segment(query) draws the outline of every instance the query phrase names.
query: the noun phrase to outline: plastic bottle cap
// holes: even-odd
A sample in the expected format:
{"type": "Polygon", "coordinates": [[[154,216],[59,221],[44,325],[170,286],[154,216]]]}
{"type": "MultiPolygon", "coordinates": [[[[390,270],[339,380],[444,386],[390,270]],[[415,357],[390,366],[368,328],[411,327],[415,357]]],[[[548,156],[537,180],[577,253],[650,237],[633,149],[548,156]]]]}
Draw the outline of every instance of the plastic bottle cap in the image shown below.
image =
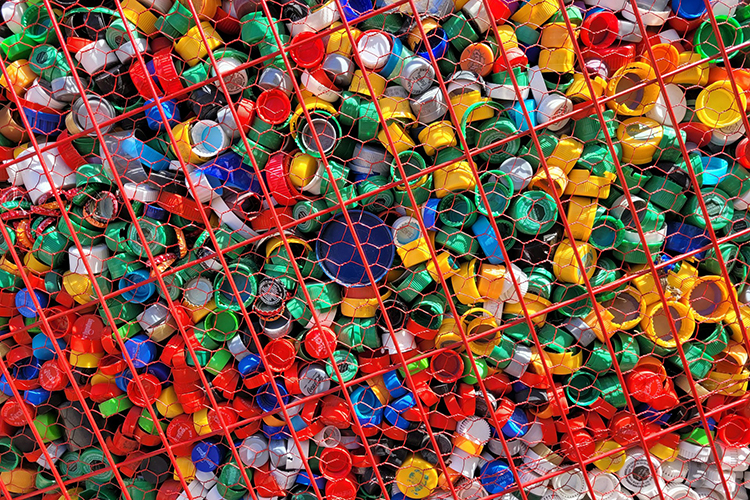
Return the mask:
{"type": "Polygon", "coordinates": [[[294,47],[290,50],[290,54],[293,60],[302,68],[316,68],[323,60],[326,53],[322,38],[311,32],[307,32],[299,34],[290,41],[293,45],[299,43],[300,45],[294,47]]]}
{"type": "Polygon", "coordinates": [[[287,95],[281,89],[273,89],[263,91],[258,98],[256,102],[256,111],[259,117],[268,123],[276,125],[284,123],[291,116],[291,103],[287,95]]]}

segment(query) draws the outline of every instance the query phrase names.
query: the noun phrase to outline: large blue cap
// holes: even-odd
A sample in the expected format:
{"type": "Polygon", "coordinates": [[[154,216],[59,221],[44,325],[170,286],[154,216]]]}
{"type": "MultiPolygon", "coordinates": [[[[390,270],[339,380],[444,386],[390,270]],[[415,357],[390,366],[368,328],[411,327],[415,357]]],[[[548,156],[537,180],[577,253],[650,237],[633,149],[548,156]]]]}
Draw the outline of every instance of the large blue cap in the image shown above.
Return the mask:
{"type": "Polygon", "coordinates": [[[510,488],[515,482],[511,471],[506,462],[496,459],[485,464],[480,470],[480,481],[482,485],[489,494],[495,494],[500,493],[510,488]]]}
{"type": "Polygon", "coordinates": [[[676,13],[678,17],[688,20],[698,19],[706,13],[706,5],[703,0],[672,0],[671,4],[672,10],[676,13]]]}
{"type": "Polygon", "coordinates": [[[124,341],[126,351],[131,358],[136,369],[137,368],[144,368],[155,360],[157,355],[157,348],[153,341],[145,334],[138,334],[130,338],[129,338],[124,341]]]}
{"type": "Polygon", "coordinates": [[[366,267],[355,243],[354,234],[357,236],[369,267],[376,282],[381,280],[389,272],[395,256],[395,248],[392,231],[378,216],[363,210],[351,210],[347,212],[352,222],[354,233],[348,225],[342,211],[326,222],[319,235],[316,246],[316,254],[323,270],[331,279],[344,286],[351,287],[367,286],[370,282],[366,272],[366,267]]]}
{"type": "Polygon", "coordinates": [[[35,290],[28,290],[27,288],[23,288],[16,293],[15,298],[15,305],[21,315],[28,318],[35,318],[38,312],[37,308],[33,301],[32,295],[35,296],[38,301],[41,308],[46,308],[49,302],[49,298],[47,294],[43,292],[35,290]]]}
{"type": "Polygon", "coordinates": [[[207,441],[201,441],[196,444],[193,449],[191,455],[192,460],[198,470],[204,472],[211,472],[217,469],[222,462],[224,453],[220,446],[215,443],[207,441]]]}
{"type": "Polygon", "coordinates": [[[529,421],[524,408],[516,407],[507,422],[502,428],[503,435],[508,438],[515,438],[524,436],[528,430],[529,421]]]}

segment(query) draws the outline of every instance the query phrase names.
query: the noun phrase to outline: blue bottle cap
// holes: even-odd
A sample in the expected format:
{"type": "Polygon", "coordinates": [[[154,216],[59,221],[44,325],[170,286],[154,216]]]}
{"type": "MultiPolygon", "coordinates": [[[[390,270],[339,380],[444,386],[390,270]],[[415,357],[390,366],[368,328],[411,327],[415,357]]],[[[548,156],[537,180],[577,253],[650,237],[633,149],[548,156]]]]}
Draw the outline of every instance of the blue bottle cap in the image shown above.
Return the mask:
{"type": "MultiPolygon", "coordinates": [[[[670,253],[683,254],[701,248],[705,247],[710,244],[710,239],[708,235],[708,231],[693,225],[681,222],[667,222],[667,236],[665,242],[665,250],[670,253]]],[[[703,251],[693,256],[699,260],[705,257],[707,251],[703,251]]]]}
{"type": "Polygon", "coordinates": [[[706,13],[706,7],[703,0],[672,0],[671,4],[673,12],[679,17],[688,20],[698,19],[706,13]]]}
{"type": "Polygon", "coordinates": [[[144,216],[151,218],[155,220],[165,222],[169,217],[169,212],[158,206],[150,204],[151,205],[146,205],[144,212],[144,216]]]}
{"type": "MultiPolygon", "coordinates": [[[[280,409],[281,405],[272,387],[271,383],[266,383],[259,388],[256,397],[256,401],[258,405],[264,413],[272,412],[280,409]]],[[[289,395],[284,385],[274,381],[272,383],[276,385],[281,396],[284,405],[288,404],[289,400],[289,395]]]]}
{"type": "Polygon", "coordinates": [[[157,355],[157,347],[146,334],[138,334],[124,341],[126,351],[131,358],[136,369],[137,368],[144,368],[155,360],[157,355]]]}
{"type": "Polygon", "coordinates": [[[400,412],[396,410],[391,406],[387,406],[383,411],[383,415],[388,422],[395,427],[405,430],[409,429],[411,422],[400,416],[400,412]]]}
{"type": "Polygon", "coordinates": [[[122,289],[136,285],[141,285],[122,293],[122,299],[127,302],[144,303],[150,299],[156,292],[155,282],[141,283],[150,278],[150,272],[146,269],[140,269],[126,274],[119,280],[119,288],[122,289]]]}
{"type": "Polygon", "coordinates": [[[508,420],[502,429],[503,435],[508,438],[515,438],[524,436],[528,430],[529,421],[524,408],[516,407],[508,420]]]}
{"type": "MultiPolygon", "coordinates": [[[[522,109],[520,101],[516,101],[512,107],[508,110],[510,118],[514,121],[514,123],[520,132],[524,132],[530,130],[522,109]]],[[[537,106],[534,99],[526,99],[524,102],[526,109],[533,127],[537,126],[536,111],[537,106]]]]}
{"type": "MultiPolygon", "coordinates": [[[[341,211],[337,215],[327,221],[322,228],[316,246],[316,255],[325,274],[341,285],[349,287],[359,287],[367,285],[370,281],[366,273],[366,268],[354,241],[354,237],[341,211]]],[[[391,229],[378,216],[363,210],[349,210],[348,214],[360,243],[375,281],[380,281],[390,270],[396,253],[391,229]]]]}
{"type": "Polygon", "coordinates": [[[416,406],[416,399],[413,393],[409,391],[409,393],[391,402],[389,406],[399,413],[402,413],[407,410],[416,406]]]}
{"type": "Polygon", "coordinates": [[[27,318],[35,318],[37,314],[37,310],[32,298],[32,293],[35,295],[41,308],[46,308],[49,302],[49,298],[46,293],[36,290],[30,291],[26,288],[23,288],[16,293],[15,298],[15,305],[21,315],[27,318]]]}
{"type": "MultiPolygon", "coordinates": [[[[159,104],[156,104],[154,99],[148,99],[143,105],[147,107],[144,110],[147,120],[147,124],[150,129],[156,131],[160,131],[164,125],[158,108],[159,104]]],[[[169,125],[173,126],[181,121],[181,116],[175,99],[166,100],[161,102],[161,107],[169,125]]]]}
{"type": "Polygon", "coordinates": [[[408,393],[409,392],[399,377],[397,370],[393,370],[382,375],[385,387],[393,398],[398,398],[408,393]]]}
{"type": "Polygon", "coordinates": [[[479,243],[482,250],[491,264],[500,264],[504,262],[500,244],[497,236],[487,218],[483,215],[479,215],[476,221],[471,228],[479,243]]]}
{"type": "Polygon", "coordinates": [[[374,427],[381,423],[383,415],[383,406],[373,391],[368,386],[359,386],[352,391],[351,396],[355,414],[360,423],[364,427],[374,427]]]}
{"type": "Polygon", "coordinates": [[[273,426],[263,423],[261,429],[264,435],[269,439],[281,439],[290,438],[291,434],[287,425],[281,426],[273,426]]]}
{"type": "Polygon", "coordinates": [[[51,396],[51,392],[45,389],[41,388],[35,388],[37,389],[27,390],[23,392],[24,401],[34,406],[38,406],[48,402],[51,396]]]}
{"type": "Polygon", "coordinates": [[[115,375],[115,383],[120,390],[124,392],[128,392],[127,391],[128,386],[132,379],[132,373],[129,368],[125,368],[123,371],[115,375]]]}
{"type": "Polygon", "coordinates": [[[146,372],[153,375],[161,382],[167,382],[171,374],[171,369],[165,364],[161,362],[156,362],[150,364],[147,368],[146,372]]]}
{"type": "Polygon", "coordinates": [[[438,215],[437,208],[440,202],[440,198],[429,198],[422,208],[422,212],[423,222],[427,230],[435,229],[438,215]]]}
{"type": "MultiPolygon", "coordinates": [[[[308,486],[312,484],[310,477],[306,470],[301,470],[298,475],[296,481],[299,485],[300,484],[308,486]]],[[[323,490],[327,481],[323,476],[313,474],[313,479],[320,490],[323,490]]]]}
{"type": "Polygon", "coordinates": [[[507,464],[503,460],[496,459],[485,464],[480,470],[480,482],[488,493],[492,495],[503,492],[512,486],[515,482],[511,471],[507,464]]]}
{"type": "MultiPolygon", "coordinates": [[[[51,360],[57,356],[54,347],[53,340],[43,333],[38,333],[33,337],[32,342],[33,355],[38,360],[42,361],[51,360]]],[[[66,349],[66,342],[62,339],[56,339],[57,343],[61,350],[66,349]]]]}
{"type": "Polygon", "coordinates": [[[727,173],[729,169],[729,162],[725,159],[720,157],[700,155],[703,166],[703,186],[717,185],[727,173]]]}
{"type": "Polygon", "coordinates": [[[238,364],[238,370],[243,378],[248,377],[257,373],[261,371],[263,367],[262,361],[259,355],[252,353],[248,353],[238,364]]]}
{"type": "Polygon", "coordinates": [[[204,472],[211,472],[217,469],[222,462],[223,456],[224,454],[222,449],[215,443],[207,441],[201,441],[196,444],[193,449],[191,455],[192,460],[198,470],[204,472]]]}

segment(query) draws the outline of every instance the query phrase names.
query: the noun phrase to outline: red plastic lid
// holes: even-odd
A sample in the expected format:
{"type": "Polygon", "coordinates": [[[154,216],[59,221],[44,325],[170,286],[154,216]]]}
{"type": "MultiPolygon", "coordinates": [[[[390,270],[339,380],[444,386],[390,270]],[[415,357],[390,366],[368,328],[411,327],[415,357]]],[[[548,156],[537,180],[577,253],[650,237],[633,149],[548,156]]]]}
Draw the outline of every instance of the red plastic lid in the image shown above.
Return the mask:
{"type": "Polygon", "coordinates": [[[168,440],[171,444],[178,445],[181,443],[189,442],[192,444],[187,444],[183,446],[173,448],[174,453],[181,456],[189,455],[193,447],[192,441],[199,436],[192,420],[192,416],[188,414],[180,414],[171,420],[167,427],[165,434],[168,440]]]}
{"type": "Polygon", "coordinates": [[[744,137],[738,144],[736,148],[735,155],[738,160],[742,166],[746,168],[750,168],[750,146],[750,139],[744,137]]]}
{"type": "Polygon", "coordinates": [[[314,327],[306,333],[304,343],[306,352],[312,357],[318,359],[325,359],[335,350],[336,344],[336,335],[333,330],[327,327],[314,327]]]}
{"type": "Polygon", "coordinates": [[[73,324],[71,335],[70,349],[85,353],[96,353],[103,352],[103,348],[101,340],[105,330],[105,325],[103,321],[98,315],[92,314],[80,316],[73,324]]]}
{"type": "Polygon", "coordinates": [[[706,147],[710,142],[712,134],[712,128],[704,124],[697,122],[689,122],[687,123],[683,123],[677,124],[680,130],[686,133],[687,141],[694,143],[699,147],[706,147]]]}
{"type": "Polygon", "coordinates": [[[725,417],[719,422],[717,436],[722,442],[731,447],[743,447],[750,444],[750,419],[740,415],[732,414],[725,417]]]}
{"type": "Polygon", "coordinates": [[[49,316],[57,316],[48,320],[49,325],[52,331],[52,335],[58,340],[71,332],[74,321],[77,316],[73,313],[65,313],[66,311],[64,308],[57,306],[49,308],[49,316]]]}
{"type": "Polygon", "coordinates": [[[619,444],[624,446],[637,441],[639,439],[638,435],[638,431],[634,417],[628,413],[619,413],[613,418],[610,423],[609,429],[613,439],[619,444]]]}
{"type": "Polygon", "coordinates": [[[460,355],[454,351],[446,350],[439,353],[432,357],[430,364],[430,369],[435,379],[444,383],[451,383],[456,381],[462,376],[464,368],[464,364],[460,355]]]}
{"type": "Polygon", "coordinates": [[[619,21],[612,11],[602,10],[588,15],[584,20],[581,26],[580,36],[581,40],[586,46],[594,48],[606,48],[613,44],[617,37],[619,30],[619,21]]]}
{"type": "Polygon", "coordinates": [[[119,395],[123,393],[115,383],[99,383],[91,387],[89,398],[97,403],[101,403],[119,395]]]}
{"type": "Polygon", "coordinates": [[[24,317],[20,315],[11,316],[7,326],[17,344],[31,344],[32,339],[26,327],[24,317]]]}
{"type": "Polygon", "coordinates": [[[241,378],[237,369],[232,366],[227,366],[220,373],[215,376],[211,383],[214,388],[222,392],[222,394],[225,398],[230,400],[234,398],[238,390],[238,388],[241,378]]]}
{"type": "Polygon", "coordinates": [[[326,499],[331,500],[335,499],[348,500],[357,497],[357,482],[350,476],[346,477],[340,478],[327,482],[325,487],[326,499]]]}
{"type": "Polygon", "coordinates": [[[255,103],[247,98],[242,98],[236,105],[237,116],[239,123],[237,123],[238,127],[244,131],[248,132],[255,114],[255,103]]]}
{"type": "Polygon", "coordinates": [[[16,427],[21,427],[27,425],[27,422],[23,414],[22,405],[26,407],[32,417],[34,417],[36,413],[35,409],[29,405],[23,402],[19,402],[16,398],[9,398],[0,408],[0,418],[9,424],[16,427]]]}
{"type": "Polygon", "coordinates": [[[132,403],[138,406],[143,407],[154,403],[161,393],[162,391],[162,382],[155,376],[146,372],[147,374],[137,375],[143,387],[143,391],[145,392],[145,397],[139,388],[135,379],[131,380],[128,385],[127,390],[128,397],[132,403]]]}
{"type": "Polygon", "coordinates": [[[429,414],[428,418],[429,424],[432,428],[436,428],[441,429],[448,431],[455,431],[457,424],[456,420],[437,411],[433,410],[429,414]]]}
{"type": "Polygon", "coordinates": [[[70,52],[74,54],[78,52],[82,49],[88,45],[92,43],[92,40],[87,39],[78,37],[66,37],[65,42],[70,52]]]}
{"type": "Polygon", "coordinates": [[[281,89],[270,89],[262,92],[258,98],[256,104],[256,111],[259,117],[268,123],[276,125],[284,123],[288,119],[291,114],[291,103],[287,95],[281,89]]]}
{"type": "Polygon", "coordinates": [[[489,0],[488,4],[489,8],[492,13],[495,20],[495,24],[501,24],[505,22],[510,16],[512,14],[510,8],[504,0],[489,0]]]}
{"type": "Polygon", "coordinates": [[[328,479],[334,479],[346,476],[350,473],[352,466],[352,459],[348,450],[341,446],[331,448],[327,448],[321,453],[319,466],[322,475],[328,479]]]}
{"type": "Polygon", "coordinates": [[[272,371],[278,372],[282,372],[290,368],[294,364],[296,353],[295,345],[289,339],[283,338],[279,338],[270,341],[264,348],[267,364],[272,371]]]}
{"type": "Polygon", "coordinates": [[[121,428],[123,435],[128,436],[133,436],[136,428],[138,424],[138,420],[142,414],[142,410],[135,407],[131,407],[126,416],[121,428]]]}
{"type": "Polygon", "coordinates": [[[39,382],[42,388],[49,391],[59,391],[65,388],[68,384],[68,377],[62,369],[56,360],[49,360],[44,362],[40,368],[39,375],[39,382]]]}
{"type": "Polygon", "coordinates": [[[212,431],[221,429],[225,426],[231,426],[239,421],[239,416],[237,410],[227,403],[219,406],[218,410],[213,408],[209,409],[207,416],[208,424],[212,431]],[[220,413],[225,423],[222,425],[219,415],[220,413]]]}
{"type": "Polygon", "coordinates": [[[126,368],[127,368],[127,364],[123,358],[118,356],[112,355],[108,355],[101,359],[99,363],[98,368],[101,373],[105,375],[115,375],[121,372],[126,368]]]}
{"type": "Polygon", "coordinates": [[[570,433],[567,433],[563,435],[560,441],[561,452],[570,458],[576,457],[575,450],[577,447],[583,459],[586,459],[592,456],[596,450],[595,442],[592,436],[584,430],[579,429],[570,433]]]}
{"type": "Polygon", "coordinates": [[[320,416],[321,421],[326,425],[332,425],[342,429],[347,428],[350,424],[350,415],[349,408],[345,400],[335,395],[330,395],[323,398],[320,416]]]}
{"type": "Polygon", "coordinates": [[[290,49],[290,54],[293,60],[302,68],[314,68],[320,64],[325,56],[326,50],[321,37],[317,34],[313,32],[303,32],[293,38],[291,44],[295,46],[290,49]]]}
{"type": "Polygon", "coordinates": [[[629,373],[626,381],[630,392],[633,397],[639,401],[644,403],[648,403],[662,392],[663,388],[663,384],[661,376],[653,371],[642,369],[629,373]]]}
{"type": "Polygon", "coordinates": [[[157,492],[156,496],[156,500],[177,500],[177,499],[183,491],[183,489],[179,481],[172,479],[168,479],[160,486],[157,492]]]}

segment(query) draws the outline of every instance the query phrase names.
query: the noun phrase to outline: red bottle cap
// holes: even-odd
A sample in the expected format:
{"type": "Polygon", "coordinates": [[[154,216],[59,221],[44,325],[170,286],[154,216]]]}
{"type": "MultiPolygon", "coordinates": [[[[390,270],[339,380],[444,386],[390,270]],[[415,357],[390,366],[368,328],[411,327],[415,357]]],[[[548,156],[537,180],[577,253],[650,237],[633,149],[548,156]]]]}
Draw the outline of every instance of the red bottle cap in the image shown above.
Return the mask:
{"type": "Polygon", "coordinates": [[[290,394],[301,394],[301,390],[299,386],[299,381],[298,364],[294,362],[284,373],[284,378],[285,386],[287,390],[290,394]]]}
{"type": "Polygon", "coordinates": [[[514,411],[515,411],[516,405],[514,402],[507,398],[501,398],[499,401],[498,407],[495,413],[498,420],[498,425],[504,426],[512,416],[514,411]]]}
{"type": "Polygon", "coordinates": [[[127,368],[127,364],[123,358],[118,356],[112,355],[108,355],[101,359],[98,367],[99,371],[103,374],[112,376],[117,374],[121,372],[126,368],[127,368]]]}
{"type": "Polygon", "coordinates": [[[528,59],[523,50],[517,47],[512,47],[514,48],[506,49],[506,53],[509,65],[508,63],[507,65],[504,57],[498,57],[495,61],[493,69],[493,73],[507,72],[511,69],[518,67],[525,67],[528,63],[528,59]]]}
{"type": "Polygon", "coordinates": [[[558,434],[553,420],[548,418],[538,418],[536,420],[539,424],[542,431],[542,440],[545,445],[550,446],[556,445],[558,441],[558,434]]]}
{"type": "Polygon", "coordinates": [[[341,446],[331,448],[325,448],[321,454],[319,465],[321,474],[328,479],[331,480],[346,476],[350,473],[352,466],[352,459],[350,454],[347,449],[341,446]]]}
{"type": "Polygon", "coordinates": [[[750,140],[745,136],[738,144],[736,148],[735,155],[742,166],[746,168],[750,168],[750,140]]]}
{"type": "Polygon", "coordinates": [[[66,315],[66,311],[63,307],[55,306],[48,309],[49,316],[56,316],[48,321],[52,334],[57,340],[71,333],[74,321],[78,317],[74,313],[68,312],[66,315]]]}
{"type": "Polygon", "coordinates": [[[309,69],[317,66],[321,63],[326,54],[326,50],[321,37],[313,32],[303,32],[293,38],[291,42],[293,46],[290,50],[291,57],[300,67],[309,69]]]}
{"type": "Polygon", "coordinates": [[[740,415],[734,414],[726,416],[720,420],[718,427],[717,436],[722,442],[731,447],[743,447],[750,444],[750,419],[740,415]]]}
{"type": "Polygon", "coordinates": [[[442,429],[448,431],[455,431],[457,424],[456,420],[438,411],[433,410],[429,414],[428,418],[429,424],[432,428],[442,429]]]}
{"type": "Polygon", "coordinates": [[[430,364],[430,369],[434,378],[440,382],[447,383],[451,383],[456,381],[462,376],[464,368],[463,360],[459,354],[451,350],[448,350],[440,352],[432,357],[430,364]]]}
{"type": "Polygon", "coordinates": [[[27,425],[27,422],[22,409],[22,405],[27,409],[31,417],[34,418],[36,414],[36,410],[32,407],[24,402],[20,402],[16,398],[12,397],[5,402],[0,409],[0,418],[11,425],[17,427],[21,427],[27,425]]]}
{"type": "Polygon", "coordinates": [[[594,49],[602,49],[611,46],[617,38],[619,30],[619,21],[613,12],[605,10],[601,10],[590,14],[585,18],[581,26],[580,34],[580,38],[583,44],[594,49]]]}
{"type": "Polygon", "coordinates": [[[31,344],[32,339],[25,324],[25,319],[21,315],[17,315],[10,318],[7,326],[17,344],[31,344]]]}
{"type": "Polygon", "coordinates": [[[243,98],[236,104],[237,120],[240,123],[235,123],[239,128],[247,133],[250,129],[251,124],[255,115],[255,103],[247,98],[243,98]]]}
{"type": "Polygon", "coordinates": [[[160,486],[157,492],[156,496],[156,500],[177,500],[177,499],[183,491],[183,489],[180,482],[176,480],[172,479],[168,479],[160,486]]]}
{"type": "Polygon", "coordinates": [[[195,426],[190,415],[186,414],[181,414],[172,419],[168,425],[165,434],[169,442],[173,445],[172,450],[177,456],[190,456],[192,452],[193,442],[198,436],[195,426]]]}
{"type": "Polygon", "coordinates": [[[115,383],[99,383],[91,387],[90,395],[90,399],[97,403],[101,403],[122,394],[122,392],[115,383]]]}
{"type": "Polygon", "coordinates": [[[709,144],[712,136],[712,128],[700,122],[689,122],[678,124],[678,128],[682,131],[686,133],[687,141],[695,143],[699,147],[704,147],[709,144]]]}
{"type": "Polygon", "coordinates": [[[325,425],[332,425],[338,428],[343,429],[350,427],[351,417],[348,404],[344,399],[334,395],[328,395],[323,398],[320,416],[321,422],[325,425]]]}
{"type": "Polygon", "coordinates": [[[613,439],[622,446],[638,441],[639,437],[635,419],[631,414],[623,412],[618,414],[611,420],[609,428],[613,439]]]}
{"type": "Polygon", "coordinates": [[[256,112],[260,118],[270,124],[277,125],[284,123],[288,119],[291,114],[291,103],[287,95],[281,89],[270,89],[262,92],[258,98],[256,104],[256,112]]]}
{"type": "Polygon", "coordinates": [[[331,353],[335,350],[336,344],[336,335],[333,330],[327,327],[314,327],[307,332],[305,336],[304,344],[307,354],[316,359],[327,359],[331,353]]]}
{"type": "Polygon", "coordinates": [[[653,370],[651,365],[634,368],[632,372],[627,375],[626,382],[631,395],[637,400],[644,403],[649,403],[655,397],[661,393],[663,389],[663,378],[659,373],[653,370]]]}
{"type": "Polygon", "coordinates": [[[268,367],[275,372],[282,372],[288,369],[294,364],[296,355],[296,350],[292,341],[286,338],[279,338],[270,341],[265,347],[264,350],[268,367]]]}
{"type": "Polygon", "coordinates": [[[239,389],[239,385],[241,377],[237,369],[232,366],[227,366],[218,374],[214,378],[211,383],[216,390],[220,391],[223,397],[229,400],[233,400],[239,389]]]}
{"type": "Polygon", "coordinates": [[[143,407],[155,403],[162,391],[162,383],[155,375],[147,373],[145,374],[137,375],[128,383],[127,390],[128,398],[137,406],[143,407]],[[138,377],[143,387],[143,393],[138,386],[135,377],[138,377]]]}
{"type": "Polygon", "coordinates": [[[218,430],[227,427],[231,427],[239,421],[239,414],[230,404],[226,403],[218,406],[218,409],[213,408],[209,409],[207,416],[208,424],[212,431],[218,430]],[[222,424],[219,415],[223,418],[225,424],[222,424]]]}
{"type": "Polygon", "coordinates": [[[67,375],[56,360],[49,360],[44,362],[40,368],[39,377],[39,382],[42,388],[51,392],[63,390],[68,384],[69,379],[67,375]]]}
{"type": "Polygon", "coordinates": [[[103,321],[98,315],[90,314],[79,317],[73,324],[71,335],[70,348],[76,351],[86,353],[98,353],[103,352],[102,337],[107,329],[103,321]]]}
{"type": "Polygon", "coordinates": [[[562,453],[566,455],[570,459],[574,460],[576,456],[575,449],[577,447],[583,459],[587,459],[595,454],[596,448],[594,439],[587,431],[580,429],[562,435],[560,442],[560,446],[562,453]]]}
{"type": "Polygon", "coordinates": [[[141,409],[135,407],[131,407],[126,416],[121,428],[122,433],[126,436],[130,437],[134,436],[138,424],[138,420],[142,413],[141,409]]]}

